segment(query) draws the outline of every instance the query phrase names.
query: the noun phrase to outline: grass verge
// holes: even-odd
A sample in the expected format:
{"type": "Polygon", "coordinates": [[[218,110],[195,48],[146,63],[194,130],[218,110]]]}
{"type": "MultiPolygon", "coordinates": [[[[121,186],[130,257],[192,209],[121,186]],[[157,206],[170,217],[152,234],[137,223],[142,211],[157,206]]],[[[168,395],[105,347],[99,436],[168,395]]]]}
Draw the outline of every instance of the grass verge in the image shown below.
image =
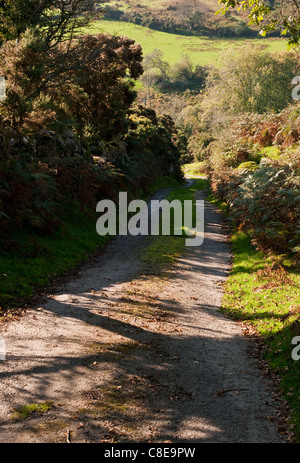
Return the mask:
{"type": "Polygon", "coordinates": [[[44,287],[73,268],[91,255],[105,243],[107,239],[97,236],[95,229],[96,217],[76,209],[74,203],[62,205],[61,227],[52,234],[44,236],[26,230],[16,231],[11,235],[10,239],[0,250],[0,303],[2,310],[13,307],[21,301],[32,296],[34,292],[44,287]]]}
{"type": "MultiPolygon", "coordinates": [[[[276,379],[280,396],[288,407],[288,413],[282,417],[283,427],[278,430],[288,432],[288,439],[293,442],[300,442],[300,385],[299,381],[300,353],[300,339],[296,342],[300,334],[300,270],[286,257],[267,254],[257,249],[252,243],[251,236],[241,231],[233,230],[231,237],[233,264],[230,276],[224,288],[223,311],[235,319],[243,322],[253,332],[260,342],[262,359],[267,365],[268,372],[276,379]]],[[[225,203],[221,203],[211,194],[208,199],[227,215],[229,209],[225,203]]]]}

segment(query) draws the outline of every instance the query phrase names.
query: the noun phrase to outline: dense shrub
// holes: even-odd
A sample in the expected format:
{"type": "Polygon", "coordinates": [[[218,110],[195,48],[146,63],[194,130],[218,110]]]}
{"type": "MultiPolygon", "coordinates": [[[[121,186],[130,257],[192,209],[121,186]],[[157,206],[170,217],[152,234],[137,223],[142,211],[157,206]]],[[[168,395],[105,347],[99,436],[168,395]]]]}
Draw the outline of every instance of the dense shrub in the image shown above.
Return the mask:
{"type": "Polygon", "coordinates": [[[296,72],[297,60],[295,55],[287,53],[280,55],[273,54],[263,51],[259,46],[255,47],[251,46],[242,46],[238,51],[232,50],[224,55],[220,68],[211,70],[208,80],[208,89],[206,96],[205,104],[214,111],[218,110],[230,114],[239,114],[252,113],[265,114],[271,112],[280,112],[290,103],[292,103],[292,94],[290,84],[296,72]]]}
{"type": "Polygon", "coordinates": [[[119,6],[99,6],[98,11],[107,19],[123,21],[143,26],[155,30],[170,33],[186,35],[194,35],[216,37],[257,37],[257,30],[250,27],[245,21],[237,19],[229,13],[223,16],[216,17],[208,6],[201,4],[200,6],[194,1],[185,0],[174,5],[161,6],[160,8],[154,7],[150,4],[146,6],[137,3],[127,10],[119,9],[119,6]]]}
{"type": "Polygon", "coordinates": [[[236,117],[228,116],[227,123],[219,133],[215,140],[206,148],[209,152],[208,169],[213,191],[217,197],[228,205],[230,216],[235,221],[237,225],[249,231],[259,246],[281,253],[293,253],[300,257],[300,168],[299,143],[296,137],[291,135],[298,127],[299,104],[289,106],[279,113],[261,115],[253,113],[236,117]]]}
{"type": "Polygon", "coordinates": [[[60,208],[65,200],[77,207],[95,209],[95,204],[102,198],[114,198],[120,189],[130,191],[133,195],[142,193],[158,176],[171,174],[181,179],[179,160],[184,145],[171,118],[166,116],[157,116],[155,112],[143,107],[132,109],[136,96],[133,81],[143,73],[141,48],[134,40],[107,35],[78,37],[70,42],[49,46],[38,28],[27,32],[17,41],[8,41],[1,49],[0,73],[7,79],[7,97],[1,104],[0,137],[0,218],[1,234],[7,234],[18,228],[28,228],[41,233],[52,233],[59,225],[60,208]]]}
{"type": "Polygon", "coordinates": [[[164,60],[164,56],[162,52],[158,50],[154,50],[153,52],[145,57],[144,64],[144,68],[145,72],[142,78],[143,83],[149,88],[159,88],[160,91],[166,93],[184,92],[188,91],[190,92],[197,91],[198,93],[205,88],[207,78],[209,71],[208,66],[194,65],[189,56],[183,56],[180,61],[176,62],[171,66],[164,60]]]}
{"type": "Polygon", "coordinates": [[[126,173],[130,181],[141,185],[150,184],[154,176],[171,174],[182,180],[182,173],[179,164],[180,157],[185,148],[185,141],[180,135],[171,117],[167,116],[157,116],[154,111],[140,105],[131,112],[130,119],[130,129],[125,139],[128,149],[128,155],[126,160],[119,158],[116,161],[116,166],[126,173]]]}
{"type": "Polygon", "coordinates": [[[271,247],[279,252],[294,251],[300,250],[300,172],[287,165],[278,165],[269,161],[261,164],[259,168],[252,172],[251,175],[246,175],[244,180],[238,188],[238,195],[232,202],[233,215],[239,222],[252,231],[254,237],[266,247],[271,247]]]}
{"type": "Polygon", "coordinates": [[[27,228],[32,229],[41,233],[50,233],[56,228],[59,223],[58,214],[57,215],[59,201],[61,198],[53,175],[44,167],[31,161],[11,158],[0,163],[0,215],[1,235],[8,233],[10,229],[19,228],[27,228]]]}
{"type": "Polygon", "coordinates": [[[300,167],[299,156],[293,155],[289,163],[264,159],[255,169],[253,165],[244,165],[242,169],[228,169],[221,175],[215,172],[211,174],[213,191],[217,196],[228,204],[231,217],[235,220],[236,224],[250,232],[260,246],[272,249],[282,253],[300,253],[300,167]]]}
{"type": "Polygon", "coordinates": [[[60,130],[69,125],[76,126],[77,131],[82,135],[88,132],[99,138],[109,140],[118,134],[126,132],[126,115],[136,96],[130,79],[125,79],[128,71],[131,79],[136,79],[143,73],[142,60],[142,49],[134,40],[112,36],[107,34],[92,36],[88,35],[75,39],[70,43],[62,44],[49,48],[39,29],[27,32],[19,42],[9,41],[1,48],[1,62],[0,73],[6,77],[6,99],[2,105],[3,118],[16,128],[28,132],[52,128],[60,130]]]}

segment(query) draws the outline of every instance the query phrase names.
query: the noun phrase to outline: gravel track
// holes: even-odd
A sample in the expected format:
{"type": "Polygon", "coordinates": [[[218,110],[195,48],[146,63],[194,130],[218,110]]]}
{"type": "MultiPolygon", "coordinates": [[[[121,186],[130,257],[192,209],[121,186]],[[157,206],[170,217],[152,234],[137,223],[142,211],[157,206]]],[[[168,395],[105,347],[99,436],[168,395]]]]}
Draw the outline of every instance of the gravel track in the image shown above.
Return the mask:
{"type": "MultiPolygon", "coordinates": [[[[7,360],[0,363],[0,443],[65,442],[67,438],[75,442],[130,442],[277,443],[285,441],[277,431],[276,419],[279,405],[275,400],[272,385],[260,370],[258,362],[251,354],[253,345],[243,334],[243,326],[220,313],[223,292],[222,285],[230,273],[231,257],[227,231],[220,214],[206,201],[205,214],[206,228],[204,245],[198,248],[187,248],[185,253],[165,275],[153,275],[139,256],[148,243],[146,238],[118,237],[109,243],[102,254],[83,267],[79,276],[40,301],[40,305],[26,311],[19,321],[10,322],[1,334],[6,340],[7,360]],[[35,414],[25,420],[15,421],[10,418],[14,407],[50,401],[52,408],[45,414],[35,414]]],[[[164,197],[168,191],[160,191],[156,199],[164,197]]],[[[198,192],[198,199],[205,199],[205,192],[198,192]]]]}

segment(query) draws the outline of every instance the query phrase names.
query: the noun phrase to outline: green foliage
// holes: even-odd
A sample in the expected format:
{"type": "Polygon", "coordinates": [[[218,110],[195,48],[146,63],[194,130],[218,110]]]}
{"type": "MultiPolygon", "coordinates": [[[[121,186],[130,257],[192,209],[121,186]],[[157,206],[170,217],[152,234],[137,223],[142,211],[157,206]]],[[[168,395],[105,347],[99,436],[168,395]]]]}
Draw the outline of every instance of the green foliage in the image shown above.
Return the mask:
{"type": "Polygon", "coordinates": [[[203,162],[192,162],[194,163],[189,163],[184,165],[184,172],[189,176],[199,176],[204,175],[205,169],[205,163],[203,162]]]}
{"type": "Polygon", "coordinates": [[[126,117],[136,97],[134,86],[131,79],[136,79],[143,73],[142,60],[142,49],[135,41],[124,37],[117,37],[104,34],[103,35],[82,37],[75,41],[74,49],[69,52],[73,69],[71,75],[87,96],[85,103],[79,106],[79,112],[75,113],[77,122],[84,126],[87,119],[97,139],[108,140],[125,133],[127,129],[126,117]],[[83,55],[86,60],[81,60],[83,55]]]}
{"type": "Polygon", "coordinates": [[[14,411],[10,418],[14,421],[20,421],[28,419],[31,416],[36,414],[41,415],[46,413],[51,409],[53,405],[52,402],[45,402],[41,403],[36,403],[28,405],[17,407],[14,411]]]}
{"type": "Polygon", "coordinates": [[[46,42],[41,35],[39,28],[32,31],[27,31],[19,42],[13,41],[6,42],[1,48],[1,74],[6,78],[6,98],[1,105],[1,114],[4,121],[17,128],[23,127],[27,131],[38,128],[45,128],[56,118],[55,106],[49,98],[47,93],[42,91],[46,84],[47,77],[53,64],[53,58],[47,54],[46,42]]]}
{"type": "Polygon", "coordinates": [[[189,137],[188,148],[189,152],[193,159],[199,161],[204,161],[208,157],[209,153],[209,147],[211,143],[215,140],[213,136],[208,132],[202,131],[196,131],[189,137]]]}
{"type": "Polygon", "coordinates": [[[116,20],[135,24],[149,28],[153,30],[166,32],[171,34],[213,36],[218,37],[253,37],[258,34],[255,29],[248,26],[244,19],[237,19],[229,13],[221,17],[215,17],[213,8],[216,7],[212,0],[211,5],[207,2],[192,0],[182,0],[181,2],[169,1],[144,2],[130,1],[130,5],[126,0],[120,0],[119,2],[106,4],[98,9],[104,17],[109,20],[116,20]]]}
{"type": "Polygon", "coordinates": [[[58,128],[59,123],[67,125],[71,122],[81,135],[86,132],[86,125],[99,138],[108,140],[120,133],[126,132],[126,115],[135,98],[135,94],[131,80],[126,78],[128,68],[130,77],[135,79],[142,74],[142,49],[133,40],[106,35],[88,36],[81,37],[68,44],[64,44],[49,48],[39,28],[25,33],[18,43],[9,40],[1,50],[1,72],[6,78],[7,98],[1,105],[3,118],[16,128],[31,132],[39,129],[58,128]]]}
{"type": "Polygon", "coordinates": [[[278,6],[271,16],[271,5],[264,1],[256,0],[243,1],[229,0],[219,0],[219,4],[223,5],[221,10],[223,13],[227,12],[230,8],[234,8],[238,7],[245,11],[250,10],[249,15],[249,24],[255,24],[259,26],[266,19],[266,23],[262,25],[260,33],[262,37],[278,28],[281,32],[282,35],[289,35],[289,44],[296,47],[299,43],[300,37],[300,23],[299,6],[297,1],[287,1],[283,10],[278,6]]]}
{"type": "Polygon", "coordinates": [[[258,164],[254,161],[250,161],[242,163],[238,166],[239,171],[240,170],[243,171],[247,170],[246,171],[250,170],[252,171],[258,168],[258,164]]]}
{"type": "Polygon", "coordinates": [[[34,0],[30,0],[25,2],[21,0],[4,0],[0,2],[0,12],[1,16],[0,25],[0,36],[2,41],[5,40],[15,39],[19,37],[21,33],[25,32],[27,28],[38,25],[41,19],[41,15],[45,2],[34,0]]]}
{"type": "Polygon", "coordinates": [[[291,418],[286,424],[291,427],[289,431],[289,436],[292,440],[300,441],[299,399],[300,387],[298,379],[299,371],[299,362],[293,360],[291,355],[292,349],[292,341],[295,336],[299,336],[299,292],[300,276],[299,272],[289,261],[273,255],[266,258],[263,252],[257,250],[248,234],[242,232],[234,231],[231,238],[232,249],[234,258],[231,274],[225,286],[225,295],[222,303],[224,311],[235,319],[246,323],[260,336],[263,357],[268,363],[269,372],[275,373],[279,381],[278,387],[282,390],[283,397],[290,406],[291,418]]]}
{"type": "Polygon", "coordinates": [[[131,111],[130,118],[130,128],[125,138],[128,149],[128,156],[126,159],[118,158],[116,164],[127,176],[130,179],[134,178],[134,182],[142,185],[149,184],[158,171],[160,176],[168,173],[173,174],[175,178],[182,179],[182,173],[179,164],[181,155],[185,148],[185,141],[180,135],[172,119],[168,116],[157,116],[154,110],[139,105],[131,111]]]}
{"type": "Polygon", "coordinates": [[[154,69],[158,69],[164,77],[166,77],[169,71],[170,66],[168,62],[164,59],[164,53],[160,50],[155,49],[153,52],[145,56],[143,63],[144,68],[145,70],[154,69]]]}
{"type": "Polygon", "coordinates": [[[142,76],[142,81],[147,88],[159,88],[162,92],[167,92],[191,90],[197,90],[199,91],[205,87],[208,71],[208,67],[197,65],[196,67],[189,56],[183,56],[181,60],[171,65],[164,59],[164,52],[157,50],[155,50],[145,57],[143,65],[146,73],[142,76]]]}
{"type": "Polygon", "coordinates": [[[75,30],[82,27],[87,24],[87,14],[93,10],[93,2],[90,0],[71,0],[67,2],[63,2],[59,0],[2,0],[0,3],[0,42],[17,39],[27,30],[40,25],[43,30],[43,35],[48,44],[56,43],[64,40],[74,33],[75,30]]]}
{"type": "Polygon", "coordinates": [[[299,200],[300,196],[299,129],[299,105],[290,105],[278,114],[240,114],[236,116],[228,115],[226,123],[215,125],[214,130],[215,140],[210,143],[207,148],[208,155],[206,172],[210,175],[213,191],[218,199],[226,204],[231,217],[237,225],[251,234],[259,246],[265,249],[271,249],[276,252],[292,254],[296,260],[299,258],[300,242],[299,226],[300,220],[299,212],[300,208],[299,200]]]}
{"type": "Polygon", "coordinates": [[[278,112],[284,109],[292,100],[291,90],[289,84],[295,75],[296,63],[295,57],[287,53],[281,56],[271,54],[263,51],[258,47],[241,47],[240,53],[228,52],[223,59],[222,65],[219,70],[213,69],[208,79],[208,90],[205,103],[208,108],[234,114],[243,113],[264,113],[272,111],[278,112]]]}
{"type": "Polygon", "coordinates": [[[266,249],[272,249],[280,253],[292,253],[296,256],[299,252],[300,238],[300,176],[299,165],[294,166],[280,162],[263,160],[255,169],[244,169],[238,173],[229,171],[226,176],[214,173],[212,176],[213,180],[213,188],[217,195],[230,206],[230,215],[237,225],[250,232],[259,245],[266,249]]]}
{"type": "Polygon", "coordinates": [[[178,89],[181,90],[191,90],[195,89],[200,90],[204,88],[205,86],[208,73],[208,67],[198,65],[194,66],[192,61],[187,55],[178,62],[171,66],[169,73],[169,86],[167,82],[164,86],[169,87],[174,90],[178,89]]]}
{"type": "Polygon", "coordinates": [[[57,186],[54,179],[48,171],[37,163],[28,162],[28,160],[11,158],[0,163],[0,208],[2,212],[2,217],[0,217],[1,231],[2,236],[13,228],[21,228],[25,227],[44,233],[50,233],[56,227],[59,222],[57,218],[57,208],[59,197],[57,186]]]}
{"type": "Polygon", "coordinates": [[[233,216],[249,229],[253,230],[253,234],[258,240],[266,245],[271,247],[279,252],[290,251],[295,251],[300,244],[300,231],[299,227],[300,219],[300,172],[287,165],[284,166],[262,162],[260,167],[247,176],[238,188],[237,195],[232,202],[233,216]]]}
{"type": "Polygon", "coordinates": [[[127,190],[133,198],[138,194],[146,195],[157,178],[170,176],[181,180],[180,157],[185,145],[170,116],[157,116],[155,112],[143,107],[134,108],[136,93],[133,82],[143,73],[141,47],[130,39],[106,34],[81,36],[66,43],[49,43],[40,28],[33,28],[21,35],[18,41],[7,41],[1,48],[0,72],[6,77],[7,96],[0,106],[0,243],[1,307],[11,306],[18,298],[32,295],[33,290],[46,284],[57,273],[64,273],[105,243],[96,235],[94,210],[99,199],[114,199],[120,191],[127,190]]]}

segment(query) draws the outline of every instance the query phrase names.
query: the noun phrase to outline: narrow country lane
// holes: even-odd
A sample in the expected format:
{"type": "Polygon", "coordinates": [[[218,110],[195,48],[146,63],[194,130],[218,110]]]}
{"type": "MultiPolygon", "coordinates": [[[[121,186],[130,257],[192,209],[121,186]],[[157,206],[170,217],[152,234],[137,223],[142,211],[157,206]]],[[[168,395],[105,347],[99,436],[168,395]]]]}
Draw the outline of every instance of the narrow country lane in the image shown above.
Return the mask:
{"type": "MultiPolygon", "coordinates": [[[[246,443],[275,443],[283,441],[283,437],[277,432],[276,419],[278,405],[266,378],[262,376],[257,360],[251,356],[251,342],[244,337],[242,326],[220,313],[222,294],[222,286],[230,272],[231,256],[226,229],[222,222],[222,216],[206,201],[205,213],[206,229],[204,245],[198,248],[187,248],[185,253],[167,273],[155,276],[139,256],[148,243],[147,238],[117,237],[107,245],[102,255],[82,268],[80,275],[41,301],[39,306],[27,311],[20,320],[10,323],[1,334],[6,340],[7,360],[0,363],[0,443],[27,442],[101,442],[246,443]],[[49,403],[49,411],[31,414],[27,419],[14,419],[13,411],[17,406],[49,403]]],[[[204,199],[205,192],[198,192],[198,199],[204,199]]]]}

